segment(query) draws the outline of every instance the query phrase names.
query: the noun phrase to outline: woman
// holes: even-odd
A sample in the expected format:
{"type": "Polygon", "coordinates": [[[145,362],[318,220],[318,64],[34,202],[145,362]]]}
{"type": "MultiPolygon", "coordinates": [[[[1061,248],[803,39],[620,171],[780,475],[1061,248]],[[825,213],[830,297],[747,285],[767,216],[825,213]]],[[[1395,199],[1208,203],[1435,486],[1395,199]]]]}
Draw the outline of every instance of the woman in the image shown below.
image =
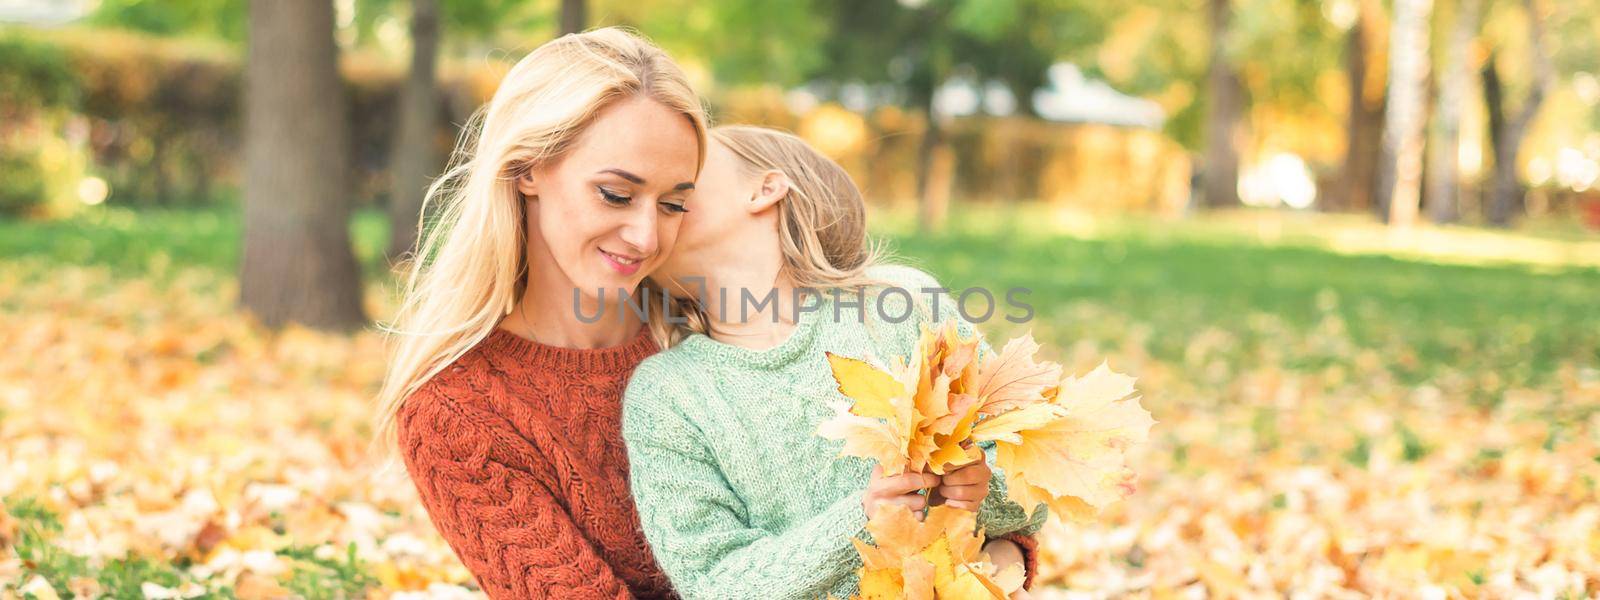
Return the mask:
{"type": "MultiPolygon", "coordinates": [[[[849,539],[862,534],[866,520],[885,504],[902,504],[917,510],[939,500],[978,512],[978,523],[993,537],[986,547],[997,564],[1030,560],[1031,537],[1046,517],[1043,507],[1030,520],[1022,506],[1006,501],[1003,483],[985,460],[939,477],[918,472],[886,477],[865,460],[839,457],[841,444],[817,436],[818,423],[834,414],[828,400],[840,400],[824,352],[882,359],[911,355],[923,321],[955,318],[950,297],[913,307],[908,296],[866,294],[892,285],[917,296],[939,285],[916,269],[882,265],[866,237],[864,201],[845,171],[794,136],[749,126],[714,129],[705,168],[697,185],[694,216],[685,222],[673,254],[651,277],[698,308],[672,347],[642,362],[626,389],[623,420],[633,489],[648,541],[679,593],[690,598],[785,598],[846,597],[856,591],[855,570],[862,564],[849,539]],[[798,298],[794,290],[821,290],[820,297],[798,298]],[[907,316],[940,305],[941,314],[907,316]]],[[[957,324],[970,336],[971,324],[957,324]]]]}
{"type": "Polygon", "coordinates": [[[632,34],[609,28],[559,38],[536,49],[511,69],[481,116],[475,148],[430,193],[443,201],[440,220],[428,227],[406,282],[404,304],[391,331],[393,352],[381,396],[383,432],[395,431],[401,456],[436,527],[491,598],[670,598],[673,590],[648,551],[628,489],[627,462],[620,434],[620,397],[626,377],[638,362],[658,348],[642,318],[631,310],[600,310],[618,291],[639,294],[642,280],[672,249],[686,198],[704,160],[705,116],[682,71],[661,50],[632,34]]]}

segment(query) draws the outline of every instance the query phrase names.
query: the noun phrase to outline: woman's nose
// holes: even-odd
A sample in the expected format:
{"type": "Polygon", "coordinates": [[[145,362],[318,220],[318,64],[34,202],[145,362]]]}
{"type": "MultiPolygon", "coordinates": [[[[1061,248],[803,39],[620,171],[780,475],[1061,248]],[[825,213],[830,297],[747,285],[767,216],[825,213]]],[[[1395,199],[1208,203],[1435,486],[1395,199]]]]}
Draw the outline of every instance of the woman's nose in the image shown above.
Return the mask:
{"type": "Polygon", "coordinates": [[[622,240],[643,256],[653,255],[657,251],[658,239],[656,228],[658,218],[654,205],[649,205],[643,210],[638,210],[631,214],[627,223],[625,223],[621,231],[622,240]]]}

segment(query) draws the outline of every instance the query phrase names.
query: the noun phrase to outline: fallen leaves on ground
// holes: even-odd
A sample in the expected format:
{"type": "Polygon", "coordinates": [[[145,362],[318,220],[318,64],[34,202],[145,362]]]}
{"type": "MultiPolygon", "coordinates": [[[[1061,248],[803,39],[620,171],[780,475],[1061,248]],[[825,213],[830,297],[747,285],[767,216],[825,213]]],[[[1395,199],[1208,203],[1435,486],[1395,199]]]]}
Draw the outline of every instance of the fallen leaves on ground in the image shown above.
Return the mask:
{"type": "Polygon", "coordinates": [[[372,398],[383,367],[382,341],[373,330],[344,336],[291,328],[273,335],[233,310],[234,282],[202,269],[177,272],[165,283],[120,279],[104,269],[0,263],[0,476],[1,524],[0,587],[72,597],[76,586],[123,585],[123,593],[152,598],[214,595],[226,590],[241,598],[282,597],[285,590],[311,597],[383,596],[404,591],[440,597],[469,597],[470,576],[434,531],[397,459],[392,461],[371,441],[372,398]],[[120,571],[151,580],[121,582],[120,571]]]}
{"type": "MultiPolygon", "coordinates": [[[[1361,343],[1338,313],[1329,311],[1306,333],[1251,305],[1239,305],[1241,329],[1226,328],[1219,314],[1193,314],[1197,333],[1177,338],[1100,298],[1038,306],[1037,331],[1055,342],[1045,354],[1071,373],[1086,373],[1105,360],[1138,376],[1146,407],[1164,418],[1148,443],[1129,452],[1140,493],[1110,506],[1092,523],[1050,522],[1040,535],[1041,567],[1033,592],[1039,598],[1297,597],[1548,598],[1593,596],[1600,584],[1600,357],[1536,342],[1542,323],[1457,323],[1464,344],[1494,342],[1455,367],[1430,363],[1425,382],[1402,380],[1390,366],[1428,358],[1398,334],[1419,326],[1403,312],[1362,311],[1363,319],[1392,334],[1361,343]],[[1549,376],[1510,378],[1507,346],[1544,354],[1558,364],[1549,376]],[[1176,358],[1155,359],[1148,348],[1177,345],[1176,358]]],[[[72,572],[51,581],[19,559],[17,542],[54,514],[61,529],[43,532],[58,557],[71,554],[105,565],[129,555],[149,560],[131,589],[179,597],[190,582],[209,590],[269,582],[293,590],[314,583],[366,582],[375,597],[472,596],[470,577],[434,532],[403,473],[374,451],[367,426],[382,359],[377,334],[325,335],[294,329],[271,336],[233,311],[236,285],[225,275],[174,268],[160,278],[130,278],[106,269],[9,259],[0,263],[0,493],[0,595],[50,587],[59,598],[106,587],[107,578],[72,572]]]]}

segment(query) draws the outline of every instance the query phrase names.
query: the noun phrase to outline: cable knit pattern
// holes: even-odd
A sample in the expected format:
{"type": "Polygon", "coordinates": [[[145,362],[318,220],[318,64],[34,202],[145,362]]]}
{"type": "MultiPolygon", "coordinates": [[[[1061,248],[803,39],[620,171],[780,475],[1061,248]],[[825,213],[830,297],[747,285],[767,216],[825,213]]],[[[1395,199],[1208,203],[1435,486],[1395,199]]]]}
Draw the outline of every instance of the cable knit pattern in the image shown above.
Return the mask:
{"type": "Polygon", "coordinates": [[[492,599],[546,598],[609,599],[674,597],[670,583],[655,561],[644,538],[628,487],[628,463],[620,432],[621,395],[627,377],[640,361],[657,350],[644,329],[622,346],[591,350],[561,348],[535,343],[499,328],[407,399],[398,417],[400,453],[435,526],[492,599]]]}
{"type": "MultiPolygon", "coordinates": [[[[886,365],[891,357],[911,355],[927,312],[894,324],[891,319],[909,314],[904,295],[884,294],[881,319],[874,297],[865,298],[866,323],[859,319],[851,294],[836,303],[824,297],[818,311],[802,313],[790,337],[779,345],[758,351],[722,343],[702,335],[691,336],[675,347],[645,360],[635,372],[624,397],[623,428],[631,465],[631,482],[646,536],[675,588],[687,598],[790,598],[847,597],[859,591],[856,571],[862,564],[849,538],[868,539],[861,499],[873,468],[868,460],[839,456],[843,443],[816,435],[818,424],[835,413],[829,403],[849,401],[838,392],[823,352],[873,358],[886,365]]],[[[1046,512],[1042,505],[1031,520],[1021,506],[1006,499],[1003,474],[996,470],[977,520],[989,536],[1017,540],[1033,570],[1031,535],[1042,526],[1046,512]]],[[[919,290],[939,286],[929,275],[908,267],[878,267],[869,273],[927,299],[919,290]]],[[[960,319],[948,295],[938,299],[940,318],[960,319]]],[[[989,462],[994,464],[993,444],[982,444],[989,462]]],[[[958,327],[971,335],[972,324],[958,321],[958,327]]]]}

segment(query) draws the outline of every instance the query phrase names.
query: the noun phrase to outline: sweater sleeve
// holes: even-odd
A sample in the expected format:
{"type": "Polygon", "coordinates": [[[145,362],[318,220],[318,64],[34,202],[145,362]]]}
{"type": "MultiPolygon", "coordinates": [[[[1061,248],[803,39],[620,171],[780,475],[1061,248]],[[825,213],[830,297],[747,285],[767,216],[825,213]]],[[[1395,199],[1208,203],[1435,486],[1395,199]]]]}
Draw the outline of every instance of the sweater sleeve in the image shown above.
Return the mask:
{"type": "Polygon", "coordinates": [[[528,444],[503,421],[424,389],[407,403],[400,416],[399,439],[402,458],[433,523],[491,599],[531,598],[628,599],[633,597],[625,584],[583,536],[564,507],[551,493],[533,466],[508,464],[502,457],[505,449],[528,444]]]}
{"type": "Polygon", "coordinates": [[[1028,535],[1036,534],[1043,526],[1048,516],[1048,507],[1042,503],[1035,507],[1031,515],[1027,509],[1009,498],[1006,485],[1005,475],[995,463],[994,445],[990,441],[978,445],[984,450],[986,459],[989,463],[993,474],[989,481],[988,494],[979,506],[978,523],[992,538],[1015,532],[1028,535]]]}
{"type": "Polygon", "coordinates": [[[749,525],[741,498],[731,489],[696,427],[674,408],[672,382],[663,377],[650,377],[645,368],[637,370],[625,396],[623,426],[629,454],[631,485],[646,536],[660,564],[684,598],[818,598],[861,565],[850,539],[863,532],[866,520],[859,491],[840,498],[815,515],[781,531],[770,531],[749,525]]]}

